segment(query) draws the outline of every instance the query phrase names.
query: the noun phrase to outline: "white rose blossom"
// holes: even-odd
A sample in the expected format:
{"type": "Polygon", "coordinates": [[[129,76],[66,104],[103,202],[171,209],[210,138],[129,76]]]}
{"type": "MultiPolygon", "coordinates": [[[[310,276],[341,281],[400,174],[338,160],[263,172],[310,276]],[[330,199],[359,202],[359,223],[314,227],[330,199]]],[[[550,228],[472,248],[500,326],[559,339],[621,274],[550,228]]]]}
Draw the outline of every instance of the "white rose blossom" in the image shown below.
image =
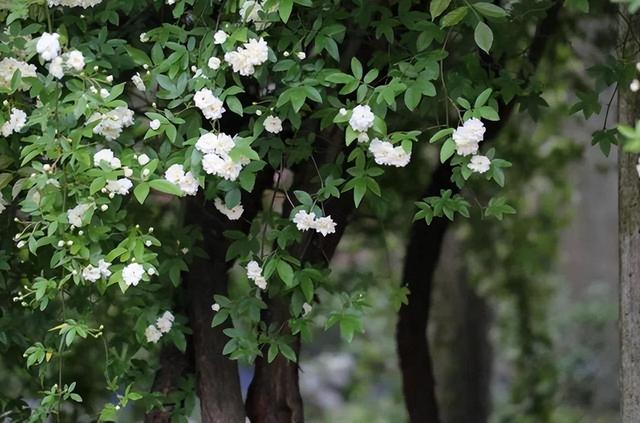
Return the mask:
{"type": "Polygon", "coordinates": [[[207,64],[210,69],[215,70],[219,69],[221,64],[221,60],[219,58],[215,57],[211,57],[208,61],[208,63],[207,64]]]}
{"type": "Polygon", "coordinates": [[[150,160],[149,156],[145,154],[142,154],[138,156],[137,160],[140,165],[143,166],[149,163],[150,161],[150,160]]]}
{"type": "MultiPolygon", "coordinates": [[[[0,87],[5,88],[10,88],[15,71],[19,70],[22,78],[31,77],[36,77],[36,66],[27,63],[10,57],[6,57],[0,60],[0,87]]],[[[21,90],[26,90],[30,86],[23,81],[18,88],[21,90]]]]}
{"type": "Polygon", "coordinates": [[[227,40],[228,36],[226,32],[222,30],[219,30],[214,33],[214,44],[218,45],[222,44],[227,40]]]}
{"type": "Polygon", "coordinates": [[[294,216],[293,221],[296,225],[297,229],[301,231],[306,231],[314,228],[316,216],[313,212],[309,213],[304,210],[299,210],[294,216]]]}
{"type": "Polygon", "coordinates": [[[113,169],[117,169],[121,167],[121,163],[119,159],[115,157],[113,151],[109,149],[102,149],[94,154],[93,159],[95,167],[100,167],[101,164],[106,164],[113,169]]]}
{"type": "Polygon", "coordinates": [[[283,128],[281,119],[279,117],[271,116],[271,115],[266,117],[263,124],[266,131],[270,133],[277,134],[281,132],[283,128]]]}
{"type": "Polygon", "coordinates": [[[253,75],[255,71],[255,66],[263,65],[268,59],[268,46],[266,42],[263,38],[258,39],[252,39],[242,47],[238,47],[236,50],[225,53],[224,60],[232,67],[233,71],[243,76],[248,76],[253,75]]]}
{"type": "Polygon", "coordinates": [[[58,56],[53,59],[48,66],[49,72],[52,76],[58,79],[62,79],[64,76],[63,60],[62,57],[58,56]]]}
{"type": "Polygon", "coordinates": [[[52,60],[58,56],[60,52],[59,34],[55,33],[50,33],[44,32],[39,38],[36,45],[36,50],[42,59],[47,62],[52,60]]]}
{"type": "Polygon", "coordinates": [[[254,283],[259,289],[264,290],[267,288],[267,284],[266,279],[262,274],[262,269],[256,261],[252,260],[247,264],[246,268],[247,274],[247,278],[254,281],[254,283]]]}
{"type": "Polygon", "coordinates": [[[138,263],[132,263],[122,268],[122,277],[126,285],[131,286],[136,286],[141,281],[142,277],[145,272],[143,266],[138,263]]]}
{"type": "Polygon", "coordinates": [[[411,157],[411,153],[406,153],[404,149],[400,146],[395,147],[390,142],[384,141],[374,138],[369,145],[369,151],[373,154],[375,162],[378,164],[399,167],[405,167],[409,162],[411,157]]]}
{"type": "Polygon", "coordinates": [[[470,163],[466,166],[474,172],[482,174],[486,172],[490,169],[491,163],[490,159],[488,157],[481,155],[476,155],[471,158],[470,163]]]}
{"type": "Polygon", "coordinates": [[[58,6],[77,7],[88,8],[100,4],[103,0],[48,0],[48,6],[51,7],[58,6]]]}
{"type": "Polygon", "coordinates": [[[66,64],[72,69],[80,73],[84,68],[85,64],[85,60],[83,54],[77,50],[73,50],[66,54],[66,64]]]}
{"type": "Polygon", "coordinates": [[[131,181],[127,178],[120,178],[122,179],[108,181],[106,185],[106,190],[111,193],[119,195],[127,195],[132,187],[133,185],[131,181]]]}
{"type": "Polygon", "coordinates": [[[156,320],[156,326],[162,334],[163,333],[167,333],[171,330],[173,323],[175,319],[173,315],[170,311],[165,311],[163,315],[156,320]]]}
{"type": "Polygon", "coordinates": [[[375,116],[371,110],[370,106],[366,105],[358,105],[353,109],[352,114],[349,120],[349,124],[354,131],[359,132],[365,132],[373,126],[374,122],[375,116]]]}
{"type": "Polygon", "coordinates": [[[464,156],[476,154],[478,150],[480,141],[483,141],[484,134],[486,130],[483,123],[478,118],[471,118],[463,123],[463,125],[455,129],[452,135],[452,137],[456,145],[456,150],[457,154],[464,156]]]}
{"type": "Polygon", "coordinates": [[[157,327],[153,325],[149,325],[145,330],[145,335],[147,342],[153,343],[157,343],[161,338],[162,337],[162,333],[160,331],[157,327]]]}
{"type": "Polygon", "coordinates": [[[199,186],[198,181],[194,177],[191,171],[185,173],[183,165],[177,164],[172,165],[166,170],[164,175],[165,179],[179,187],[183,194],[190,195],[194,195],[197,193],[199,186]]]}
{"type": "Polygon", "coordinates": [[[16,133],[22,130],[26,124],[27,116],[25,112],[21,110],[16,108],[12,108],[10,113],[9,120],[4,123],[0,129],[0,133],[2,133],[2,136],[7,137],[11,135],[12,133],[16,133]]]}
{"type": "Polygon", "coordinates": [[[225,110],[223,103],[219,98],[214,95],[212,91],[206,88],[203,88],[195,93],[194,98],[195,105],[200,109],[205,117],[210,120],[215,120],[221,118],[225,110]]]}
{"type": "Polygon", "coordinates": [[[228,208],[224,202],[219,198],[215,198],[214,203],[216,209],[226,216],[230,220],[237,220],[243,215],[244,209],[240,203],[232,208],[228,208]]]}
{"type": "Polygon", "coordinates": [[[67,211],[67,217],[69,222],[72,227],[76,227],[78,228],[84,226],[83,219],[86,213],[90,210],[91,206],[90,204],[80,204],[67,211]]]}

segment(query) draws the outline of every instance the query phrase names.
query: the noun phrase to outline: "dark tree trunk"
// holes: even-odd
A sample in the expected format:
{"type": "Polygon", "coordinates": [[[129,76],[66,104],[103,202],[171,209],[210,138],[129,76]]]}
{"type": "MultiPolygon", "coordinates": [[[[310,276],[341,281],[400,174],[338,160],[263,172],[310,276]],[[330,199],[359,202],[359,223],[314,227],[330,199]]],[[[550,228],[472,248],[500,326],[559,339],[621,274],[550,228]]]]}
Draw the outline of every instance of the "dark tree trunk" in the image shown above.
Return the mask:
{"type": "Polygon", "coordinates": [[[192,334],[195,373],[202,418],[202,423],[244,423],[245,417],[237,364],[222,354],[222,350],[229,338],[221,332],[228,325],[222,325],[212,328],[211,324],[213,316],[211,306],[214,302],[214,294],[227,295],[228,266],[225,260],[227,243],[222,234],[222,229],[214,216],[208,214],[204,208],[193,200],[189,205],[189,216],[192,224],[198,222],[203,231],[204,249],[210,258],[196,258],[190,268],[187,278],[187,287],[190,300],[189,318],[192,334]]]}
{"type": "MultiPolygon", "coordinates": [[[[160,393],[164,398],[168,398],[170,394],[174,391],[185,374],[190,372],[190,364],[187,355],[183,353],[173,346],[167,346],[162,349],[160,356],[160,369],[157,371],[152,388],[152,392],[160,393]]],[[[148,413],[145,417],[145,423],[169,423],[171,420],[171,415],[176,405],[171,403],[166,403],[161,410],[154,410],[148,413]]]]}
{"type": "MultiPolygon", "coordinates": [[[[402,376],[404,398],[411,422],[418,423],[438,423],[439,418],[431,356],[426,334],[429,313],[434,272],[440,255],[444,235],[448,226],[448,219],[435,219],[429,227],[423,219],[412,224],[403,273],[403,282],[411,292],[408,304],[403,304],[399,312],[399,318],[397,326],[396,338],[402,376]]],[[[451,169],[447,164],[438,167],[423,197],[438,195],[441,189],[457,189],[450,181],[451,169]]]]}

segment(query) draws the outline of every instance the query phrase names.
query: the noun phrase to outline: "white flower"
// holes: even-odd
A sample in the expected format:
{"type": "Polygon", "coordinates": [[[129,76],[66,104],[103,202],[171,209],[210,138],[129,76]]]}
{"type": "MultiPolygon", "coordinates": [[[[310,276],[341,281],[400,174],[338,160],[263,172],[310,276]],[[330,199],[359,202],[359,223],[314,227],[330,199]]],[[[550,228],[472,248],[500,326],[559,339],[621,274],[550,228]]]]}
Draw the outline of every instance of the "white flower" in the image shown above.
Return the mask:
{"type": "Polygon", "coordinates": [[[398,167],[405,167],[409,162],[411,157],[411,153],[406,153],[401,146],[394,147],[390,142],[382,141],[374,137],[369,146],[369,150],[373,155],[376,163],[382,165],[388,165],[398,167]]]}
{"type": "Polygon", "coordinates": [[[167,5],[171,5],[175,4],[175,1],[177,0],[167,0],[167,5]]]}
{"type": "Polygon", "coordinates": [[[234,182],[238,177],[242,168],[242,163],[233,161],[227,154],[220,155],[216,154],[204,154],[202,161],[202,169],[208,174],[215,175],[234,182]]]}
{"type": "Polygon", "coordinates": [[[211,120],[219,119],[225,111],[222,101],[218,97],[214,96],[211,90],[205,88],[196,92],[194,96],[194,101],[196,106],[202,111],[204,116],[208,119],[211,120]]]}
{"type": "Polygon", "coordinates": [[[281,132],[283,128],[281,119],[279,117],[271,116],[271,115],[266,117],[263,124],[266,131],[275,134],[277,134],[281,132]]]}
{"type": "Polygon", "coordinates": [[[296,54],[297,56],[300,60],[304,60],[306,57],[306,53],[304,52],[299,52],[296,54]]]}
{"type": "Polygon", "coordinates": [[[159,341],[162,336],[162,333],[153,325],[151,325],[147,327],[145,331],[145,335],[147,342],[156,343],[159,341]]]}
{"type": "MultiPolygon", "coordinates": [[[[36,68],[35,66],[13,58],[7,57],[0,60],[0,87],[5,88],[9,88],[14,74],[19,69],[22,77],[22,78],[31,77],[36,77],[36,68]]],[[[19,90],[25,90],[29,88],[29,85],[23,81],[19,86],[19,90]]]]}
{"type": "Polygon", "coordinates": [[[232,66],[233,71],[243,76],[251,76],[255,71],[255,66],[259,66],[268,60],[268,46],[266,42],[263,38],[258,39],[252,39],[242,47],[238,47],[235,51],[227,52],[224,57],[224,59],[228,64],[232,66]]]}
{"type": "Polygon", "coordinates": [[[358,105],[353,109],[352,114],[349,120],[349,124],[353,130],[358,132],[362,132],[366,131],[373,126],[374,121],[375,117],[368,105],[358,105]]]}
{"type": "Polygon", "coordinates": [[[313,228],[318,232],[325,236],[329,234],[335,233],[336,224],[329,215],[325,217],[317,218],[313,224],[313,228]]]}
{"type": "Polygon", "coordinates": [[[211,307],[212,311],[217,312],[221,309],[220,305],[217,303],[213,303],[211,307]]]}
{"type": "Polygon", "coordinates": [[[266,290],[267,288],[267,284],[266,277],[265,279],[262,275],[254,280],[254,284],[260,289],[262,290],[266,290]]]}
{"type": "Polygon", "coordinates": [[[0,193],[0,213],[1,213],[6,209],[6,205],[8,204],[4,199],[4,198],[1,192],[0,193]]]}
{"type": "Polygon", "coordinates": [[[74,70],[78,72],[82,71],[85,65],[85,60],[83,54],[77,50],[73,50],[67,54],[66,60],[66,64],[74,70]]]}
{"type": "Polygon", "coordinates": [[[59,6],[78,7],[78,6],[84,8],[92,7],[102,2],[102,0],[48,0],[49,7],[59,6]]]}
{"type": "Polygon", "coordinates": [[[463,156],[471,155],[477,153],[480,141],[483,141],[484,134],[486,130],[483,123],[478,118],[471,118],[462,125],[455,129],[452,135],[452,137],[456,145],[456,153],[463,156]]]}
{"type": "Polygon", "coordinates": [[[633,79],[631,83],[630,84],[630,90],[633,92],[637,92],[639,89],[640,91],[640,81],[637,79],[633,79]]]}
{"type": "Polygon", "coordinates": [[[196,180],[191,171],[188,171],[179,181],[178,185],[182,192],[187,195],[192,195],[190,196],[196,195],[199,187],[198,181],[196,180]]]}
{"type": "Polygon", "coordinates": [[[106,189],[109,192],[120,195],[127,195],[132,187],[133,185],[131,181],[127,178],[122,178],[117,180],[111,180],[107,182],[106,189]]]}
{"type": "Polygon", "coordinates": [[[199,186],[197,180],[195,179],[190,171],[186,173],[184,171],[184,167],[179,164],[174,164],[168,168],[165,172],[165,179],[174,184],[178,186],[183,193],[187,195],[195,195],[197,192],[199,186]]]}
{"type": "Polygon", "coordinates": [[[210,133],[206,133],[199,138],[195,145],[196,149],[204,154],[228,154],[235,145],[235,143],[232,137],[224,133],[217,134],[210,133]]]}
{"type": "Polygon", "coordinates": [[[214,203],[216,209],[226,216],[230,220],[238,220],[242,215],[244,211],[243,205],[239,204],[234,207],[230,209],[224,203],[220,198],[215,198],[214,203]]]}
{"type": "Polygon", "coordinates": [[[146,33],[144,32],[142,33],[141,33],[139,37],[140,41],[144,43],[145,42],[149,41],[149,39],[146,33]]]}
{"type": "Polygon", "coordinates": [[[304,210],[299,210],[294,216],[293,221],[296,225],[298,230],[302,231],[306,231],[310,229],[315,229],[315,222],[316,216],[314,212],[309,213],[304,210]]]}
{"type": "Polygon", "coordinates": [[[89,204],[80,204],[75,207],[67,211],[67,217],[69,222],[72,227],[82,227],[84,224],[82,220],[84,216],[89,210],[92,206],[89,204]]]}
{"type": "Polygon", "coordinates": [[[155,119],[150,121],[149,125],[152,130],[157,130],[160,128],[161,124],[159,120],[157,119],[155,119]]]}
{"type": "Polygon", "coordinates": [[[51,61],[48,68],[49,69],[49,73],[54,77],[58,79],[62,79],[64,76],[63,60],[62,57],[58,56],[51,61]]]}
{"type": "Polygon", "coordinates": [[[309,314],[312,310],[312,306],[309,304],[305,302],[304,302],[302,306],[303,312],[303,316],[305,316],[309,314]]]}
{"type": "Polygon", "coordinates": [[[470,163],[466,166],[473,171],[481,174],[487,172],[490,168],[491,162],[489,158],[485,156],[481,155],[476,155],[472,157],[470,163]]]}
{"type": "Polygon", "coordinates": [[[120,168],[121,164],[120,160],[114,156],[113,150],[107,149],[102,149],[97,152],[93,155],[94,166],[99,167],[102,163],[106,163],[107,165],[113,169],[117,169],[120,168]]]}
{"type": "Polygon", "coordinates": [[[131,263],[123,268],[122,272],[122,276],[125,283],[129,286],[136,286],[141,280],[144,273],[144,267],[138,263],[131,263]]]}
{"type": "Polygon", "coordinates": [[[88,265],[83,269],[82,274],[82,278],[86,280],[92,282],[96,282],[99,278],[100,280],[101,276],[100,269],[91,265],[88,265]]]}
{"type": "Polygon", "coordinates": [[[247,22],[258,21],[260,18],[259,13],[263,12],[262,5],[258,1],[250,0],[245,0],[239,12],[240,16],[242,20],[247,22]]]}
{"type": "Polygon", "coordinates": [[[38,40],[36,46],[36,51],[44,61],[50,61],[59,55],[60,49],[59,34],[55,33],[50,33],[44,32],[38,40]]]}
{"type": "Polygon", "coordinates": [[[339,110],[339,114],[342,116],[346,116],[348,113],[348,111],[344,108],[340,108],[339,110]]]}
{"type": "Polygon", "coordinates": [[[226,32],[222,30],[218,30],[214,35],[214,44],[218,45],[221,44],[222,44],[227,40],[228,36],[226,32]]]}
{"type": "Polygon", "coordinates": [[[249,279],[254,280],[262,276],[262,269],[258,263],[257,261],[253,260],[246,265],[247,276],[249,279]]]}
{"type": "Polygon", "coordinates": [[[149,163],[150,162],[150,158],[146,154],[142,154],[138,156],[137,160],[140,165],[143,166],[149,163]]]}
{"type": "Polygon", "coordinates": [[[215,57],[211,57],[208,61],[208,67],[213,70],[215,70],[219,69],[221,64],[221,60],[219,58],[215,57]]]}
{"type": "Polygon", "coordinates": [[[87,123],[91,123],[98,120],[100,121],[93,129],[94,133],[104,136],[106,139],[111,141],[117,139],[121,134],[124,128],[133,125],[134,121],[134,112],[126,107],[119,107],[103,114],[95,113],[89,117],[87,123]]]}
{"type": "Polygon", "coordinates": [[[133,75],[131,79],[135,87],[140,91],[144,92],[146,91],[146,87],[139,73],[138,72],[134,75],[133,75]]]}
{"type": "Polygon", "coordinates": [[[128,178],[132,176],[133,174],[133,170],[128,167],[123,167],[123,172],[124,176],[128,178]]]}
{"type": "Polygon", "coordinates": [[[156,324],[157,328],[159,329],[161,333],[166,333],[170,331],[172,327],[174,321],[174,317],[172,313],[168,311],[165,311],[165,312],[162,316],[157,319],[156,324]]]}
{"type": "Polygon", "coordinates": [[[106,98],[110,95],[109,91],[105,88],[101,88],[99,92],[99,93],[102,98],[106,98]]]}
{"type": "Polygon", "coordinates": [[[106,278],[110,276],[111,275],[111,271],[109,269],[110,265],[111,267],[111,262],[107,262],[103,259],[100,259],[98,263],[98,268],[102,277],[106,278]]]}
{"type": "Polygon", "coordinates": [[[21,110],[16,108],[12,108],[10,113],[9,120],[4,123],[0,129],[0,131],[4,137],[7,137],[13,133],[16,132],[16,133],[23,129],[26,124],[27,116],[25,112],[21,110]]]}
{"type": "Polygon", "coordinates": [[[369,137],[367,133],[365,132],[361,132],[360,134],[359,132],[357,139],[358,143],[366,143],[369,141],[369,137]]]}

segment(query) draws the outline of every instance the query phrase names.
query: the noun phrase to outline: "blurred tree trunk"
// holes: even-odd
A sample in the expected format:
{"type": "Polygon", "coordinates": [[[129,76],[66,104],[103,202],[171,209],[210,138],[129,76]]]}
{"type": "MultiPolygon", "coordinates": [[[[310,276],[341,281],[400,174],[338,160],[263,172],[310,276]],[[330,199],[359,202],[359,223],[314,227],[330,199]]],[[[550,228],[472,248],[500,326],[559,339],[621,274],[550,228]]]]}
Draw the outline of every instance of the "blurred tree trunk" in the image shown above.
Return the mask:
{"type": "Polygon", "coordinates": [[[435,377],[439,382],[435,389],[439,401],[442,421],[448,423],[483,423],[487,421],[490,410],[490,392],[492,357],[492,350],[488,338],[491,321],[491,311],[486,300],[477,294],[475,287],[469,283],[465,264],[459,259],[462,255],[460,242],[456,238],[455,231],[449,231],[444,241],[442,256],[435,273],[435,282],[433,295],[432,326],[429,332],[429,338],[433,347],[433,356],[438,365],[434,370],[435,377]]]}
{"type": "MultiPolygon", "coordinates": [[[[621,364],[620,373],[621,395],[621,411],[623,423],[635,423],[640,421],[640,180],[636,167],[638,155],[626,153],[621,149],[619,156],[619,245],[620,268],[619,317],[621,344],[621,364]]],[[[627,4],[621,5],[620,36],[622,47],[621,56],[630,61],[638,61],[637,45],[631,41],[630,33],[640,33],[640,19],[639,15],[630,16],[626,10],[627,4]]],[[[640,116],[640,103],[638,95],[622,86],[619,98],[619,121],[633,127],[640,116]]]]}

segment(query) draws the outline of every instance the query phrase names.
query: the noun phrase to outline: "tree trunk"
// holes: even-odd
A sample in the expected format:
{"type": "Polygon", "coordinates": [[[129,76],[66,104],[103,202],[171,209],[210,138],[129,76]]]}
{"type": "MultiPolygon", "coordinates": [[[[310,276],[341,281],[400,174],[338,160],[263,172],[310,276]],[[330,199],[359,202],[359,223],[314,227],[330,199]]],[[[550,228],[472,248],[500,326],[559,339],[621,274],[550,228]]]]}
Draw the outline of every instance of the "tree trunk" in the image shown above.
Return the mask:
{"type": "MultiPolygon", "coordinates": [[[[179,384],[180,380],[190,371],[190,365],[187,355],[183,353],[173,346],[165,346],[160,353],[160,368],[157,372],[153,384],[152,391],[161,394],[164,398],[168,398],[170,394],[174,391],[179,384]]],[[[171,419],[171,415],[175,407],[173,403],[163,404],[162,410],[154,410],[148,413],[145,417],[145,423],[170,423],[171,419]]]]}
{"type": "MultiPolygon", "coordinates": [[[[638,155],[624,152],[621,148],[619,156],[619,246],[620,270],[619,314],[621,362],[620,377],[622,423],[634,423],[640,421],[640,180],[636,167],[638,155]]],[[[637,93],[630,92],[626,87],[621,87],[619,99],[619,121],[633,127],[640,116],[640,101],[637,93]]],[[[626,4],[620,6],[624,16],[620,22],[620,34],[623,45],[622,57],[630,61],[636,61],[639,57],[629,57],[624,46],[630,31],[636,33],[640,30],[640,19],[637,15],[629,16],[626,4]],[[626,19],[630,19],[632,28],[627,28],[626,19]]],[[[631,49],[635,49],[636,45],[630,42],[625,45],[631,49]]]]}
{"type": "Polygon", "coordinates": [[[221,331],[230,324],[211,327],[213,312],[211,308],[214,294],[227,295],[227,274],[228,268],[225,258],[227,246],[220,227],[214,216],[209,216],[195,198],[189,205],[189,216],[192,224],[198,222],[204,237],[204,249],[210,255],[208,259],[196,258],[191,266],[187,276],[188,292],[190,300],[189,318],[192,331],[194,362],[198,395],[200,400],[201,416],[201,423],[245,423],[245,415],[237,365],[236,361],[231,360],[222,354],[222,350],[229,338],[221,331]]]}

